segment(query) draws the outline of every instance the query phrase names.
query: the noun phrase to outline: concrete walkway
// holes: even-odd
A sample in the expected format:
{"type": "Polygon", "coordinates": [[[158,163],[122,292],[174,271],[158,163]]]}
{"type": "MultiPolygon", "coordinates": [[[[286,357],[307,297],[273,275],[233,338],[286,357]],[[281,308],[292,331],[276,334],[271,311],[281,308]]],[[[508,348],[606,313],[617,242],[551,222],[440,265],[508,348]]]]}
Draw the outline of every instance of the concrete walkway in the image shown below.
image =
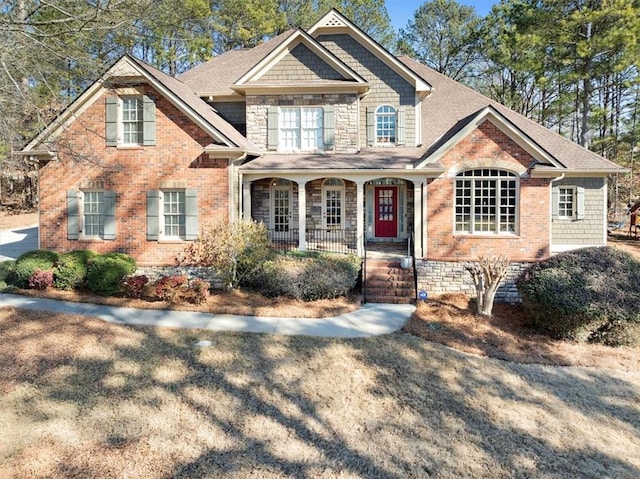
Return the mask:
{"type": "Polygon", "coordinates": [[[401,328],[408,320],[415,309],[414,305],[402,305],[370,303],[353,312],[330,318],[286,318],[243,316],[226,314],[214,314],[182,311],[138,309],[62,301],[1,293],[0,298],[0,307],[11,306],[33,310],[85,315],[98,318],[111,323],[160,327],[209,329],[207,330],[297,335],[350,338],[374,336],[391,333],[401,328]]]}
{"type": "Polygon", "coordinates": [[[0,261],[11,260],[16,260],[22,253],[33,250],[38,249],[38,229],[37,225],[33,225],[0,231],[0,261]]]}

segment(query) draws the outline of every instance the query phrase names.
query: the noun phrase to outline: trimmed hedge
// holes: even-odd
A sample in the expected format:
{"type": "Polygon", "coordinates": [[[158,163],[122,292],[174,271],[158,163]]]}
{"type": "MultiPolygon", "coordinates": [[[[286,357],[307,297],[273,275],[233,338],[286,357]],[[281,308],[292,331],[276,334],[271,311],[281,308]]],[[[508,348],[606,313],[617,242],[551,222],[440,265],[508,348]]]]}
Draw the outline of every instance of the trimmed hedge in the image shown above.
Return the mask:
{"type": "Polygon", "coordinates": [[[269,297],[285,296],[306,301],[321,299],[330,299],[345,295],[356,286],[359,277],[361,266],[361,259],[355,255],[347,255],[331,253],[303,252],[294,252],[278,255],[272,260],[265,261],[261,269],[244,285],[269,297]]]}
{"type": "Polygon", "coordinates": [[[640,342],[637,325],[640,321],[640,262],[627,253],[608,247],[582,249],[560,254],[530,267],[521,274],[516,283],[523,300],[523,304],[536,330],[555,338],[602,343],[615,346],[640,342]]]}
{"type": "Polygon", "coordinates": [[[89,250],[75,250],[61,255],[55,266],[54,273],[54,286],[59,289],[66,290],[78,289],[84,286],[86,280],[89,262],[98,254],[89,250]]]}
{"type": "Polygon", "coordinates": [[[7,276],[6,283],[22,288],[29,288],[29,280],[37,270],[44,271],[52,271],[56,262],[58,261],[59,257],[58,253],[46,250],[34,250],[22,254],[16,261],[14,266],[7,276]]]}
{"type": "Polygon", "coordinates": [[[110,253],[98,256],[91,259],[88,264],[86,285],[88,290],[97,294],[108,296],[112,296],[118,292],[125,277],[134,273],[137,268],[135,261],[131,256],[121,253],[110,253]]]}

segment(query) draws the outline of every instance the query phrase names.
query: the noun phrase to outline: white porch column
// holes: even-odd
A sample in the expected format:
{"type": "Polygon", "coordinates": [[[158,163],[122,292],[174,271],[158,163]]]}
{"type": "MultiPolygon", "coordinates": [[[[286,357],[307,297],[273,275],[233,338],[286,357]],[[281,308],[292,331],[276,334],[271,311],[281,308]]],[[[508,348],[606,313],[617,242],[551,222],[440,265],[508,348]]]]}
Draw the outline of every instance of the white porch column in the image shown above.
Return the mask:
{"type": "Polygon", "coordinates": [[[426,234],[425,230],[426,226],[426,222],[424,219],[424,212],[426,212],[426,190],[424,181],[413,181],[414,187],[414,254],[416,258],[423,258],[424,254],[423,241],[426,241],[426,234]]]}
{"type": "Polygon", "coordinates": [[[242,220],[252,220],[251,213],[251,200],[252,202],[251,193],[251,184],[252,182],[243,178],[242,183],[242,220]]]}
{"type": "Polygon", "coordinates": [[[357,247],[357,253],[360,257],[364,256],[364,244],[365,240],[364,233],[364,186],[364,182],[358,181],[356,184],[356,198],[357,202],[356,213],[356,225],[357,247]]]}
{"type": "Polygon", "coordinates": [[[296,182],[298,186],[298,210],[299,216],[298,220],[299,238],[299,245],[298,247],[300,251],[306,251],[306,185],[307,181],[300,180],[296,182]]]}

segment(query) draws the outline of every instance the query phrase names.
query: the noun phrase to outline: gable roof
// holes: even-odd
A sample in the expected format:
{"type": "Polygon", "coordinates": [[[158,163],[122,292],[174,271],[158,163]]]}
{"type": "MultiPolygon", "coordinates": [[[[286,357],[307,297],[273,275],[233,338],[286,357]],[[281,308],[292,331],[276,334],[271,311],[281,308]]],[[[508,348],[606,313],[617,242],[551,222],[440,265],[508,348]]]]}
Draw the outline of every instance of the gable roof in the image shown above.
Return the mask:
{"type": "Polygon", "coordinates": [[[307,33],[315,38],[326,33],[346,33],[350,35],[357,41],[380,59],[384,63],[407,81],[414,86],[416,92],[427,92],[431,91],[431,86],[428,81],[417,72],[410,68],[399,60],[378,43],[334,8],[328,12],[313,25],[308,29],[307,33]]]}
{"type": "MultiPolygon", "coordinates": [[[[406,56],[400,56],[399,60],[426,79],[434,87],[434,92],[422,102],[423,142],[426,148],[424,159],[436,154],[443,144],[472,118],[488,107],[510,124],[531,143],[541,150],[549,154],[556,168],[569,172],[576,171],[597,173],[622,172],[624,168],[579,145],[491,99],[465,86],[406,56]]],[[[546,168],[540,165],[540,170],[546,168]]]]}
{"type": "Polygon", "coordinates": [[[96,100],[101,93],[105,80],[114,77],[141,77],[211,136],[214,141],[225,148],[242,150],[250,154],[260,154],[260,149],[247,139],[225,120],[216,113],[214,109],[201,99],[188,87],[184,83],[129,55],[125,54],[107,70],[103,76],[86,90],[24,148],[24,151],[29,151],[57,136],[70,122],[74,121],[78,113],[96,100]]]}
{"type": "MultiPolygon", "coordinates": [[[[331,81],[323,80],[315,82],[321,85],[325,83],[329,84],[354,83],[364,87],[368,90],[367,82],[351,68],[341,61],[332,53],[301,29],[297,29],[294,33],[288,36],[286,40],[282,42],[273,49],[261,60],[234,82],[232,89],[237,90],[241,90],[251,84],[260,82],[260,79],[283,58],[299,45],[303,45],[310,49],[321,60],[342,76],[342,80],[333,80],[331,81]]],[[[301,81],[297,80],[295,83],[300,85],[301,81]]],[[[280,82],[281,87],[285,82],[280,82]]]]}
{"type": "Polygon", "coordinates": [[[221,54],[181,75],[177,78],[188,86],[200,96],[236,96],[240,98],[239,94],[230,88],[238,79],[297,31],[296,29],[291,29],[251,49],[235,49],[221,54]]]}

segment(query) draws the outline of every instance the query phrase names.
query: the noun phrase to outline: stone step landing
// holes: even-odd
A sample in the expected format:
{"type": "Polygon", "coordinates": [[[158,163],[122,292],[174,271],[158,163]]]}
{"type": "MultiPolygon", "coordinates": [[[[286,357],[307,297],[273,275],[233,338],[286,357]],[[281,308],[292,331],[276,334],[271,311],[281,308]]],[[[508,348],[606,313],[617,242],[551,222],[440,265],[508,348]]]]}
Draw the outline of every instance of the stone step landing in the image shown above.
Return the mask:
{"type": "Polygon", "coordinates": [[[366,302],[373,303],[409,304],[414,302],[416,295],[413,268],[405,269],[401,268],[399,259],[367,259],[364,291],[366,302]]]}

